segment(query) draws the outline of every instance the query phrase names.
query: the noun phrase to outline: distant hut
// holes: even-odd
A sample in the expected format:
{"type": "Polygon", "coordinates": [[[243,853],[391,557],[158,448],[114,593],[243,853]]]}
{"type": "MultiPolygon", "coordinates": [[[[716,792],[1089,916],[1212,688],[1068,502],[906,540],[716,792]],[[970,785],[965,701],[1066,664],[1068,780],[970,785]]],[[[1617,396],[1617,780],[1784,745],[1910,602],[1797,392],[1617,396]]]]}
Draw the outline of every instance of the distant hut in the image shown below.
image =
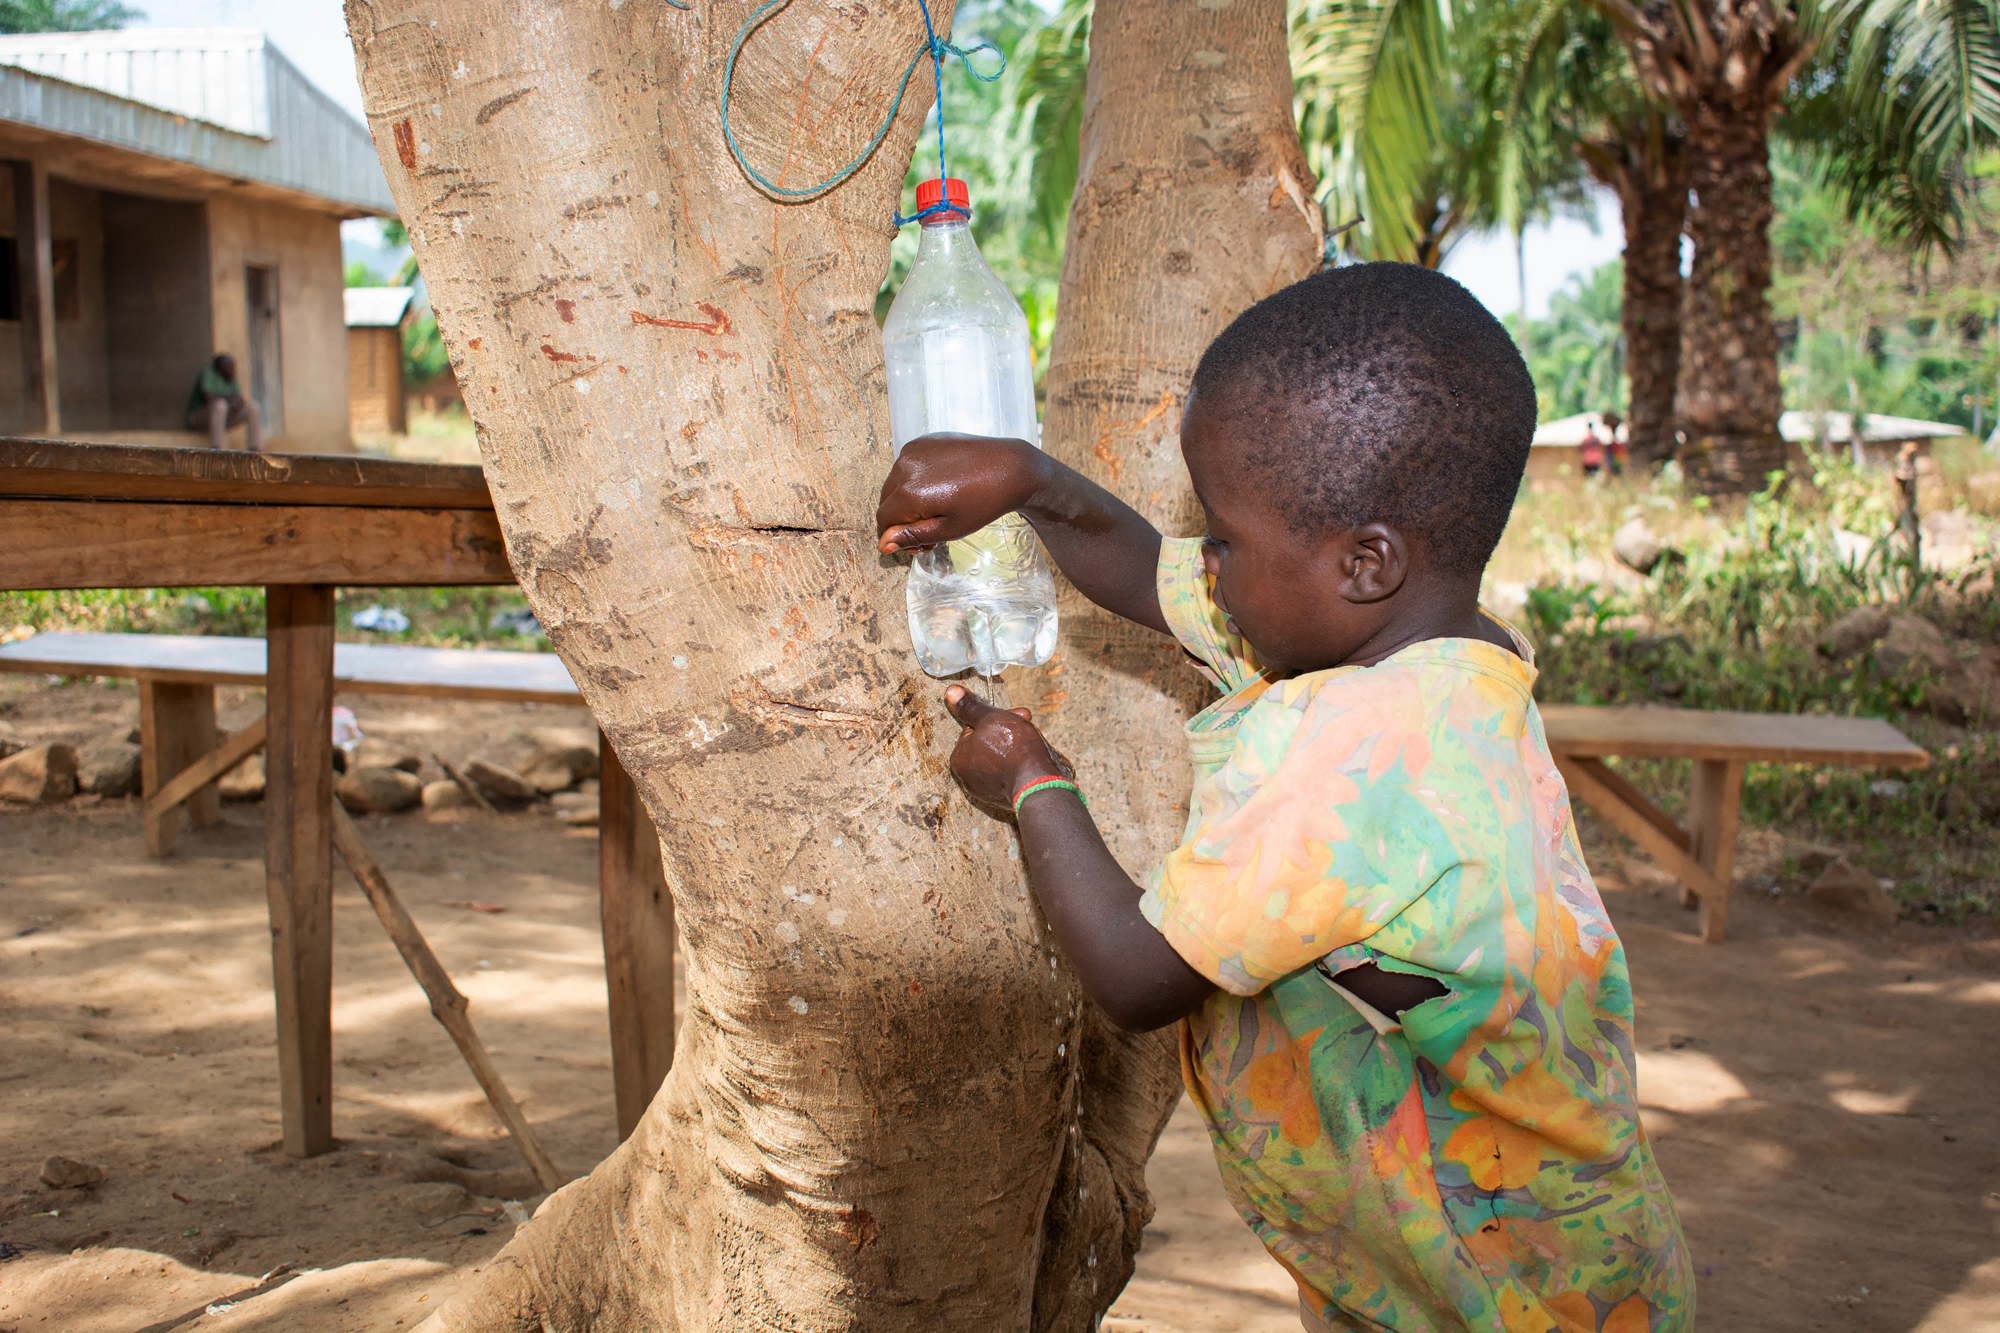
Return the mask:
{"type": "MultiPolygon", "coordinates": [[[[1863,414],[1863,427],[1857,442],[1850,413],[1788,411],[1780,416],[1780,432],[1793,463],[1807,462],[1809,453],[1835,448],[1850,453],[1857,463],[1886,465],[1894,461],[1904,442],[1917,442],[1921,456],[1927,456],[1934,440],[1966,435],[1965,429],[1952,424],[1875,414],[1863,414]]],[[[1535,432],[1526,473],[1531,482],[1582,478],[1579,449],[1587,431],[1594,430],[1601,440],[1611,439],[1600,413],[1581,413],[1541,424],[1535,432]]]]}
{"type": "Polygon", "coordinates": [[[139,30],[0,36],[0,433],[187,445],[201,439],[185,430],[190,392],[202,365],[220,351],[234,353],[245,393],[258,404],[268,447],[302,453],[350,449],[342,304],[341,220],[395,215],[393,201],[367,128],[315,87],[254,29],[139,30]]]}
{"type": "Polygon", "coordinates": [[[350,429],[356,437],[407,433],[406,388],[403,379],[403,330],[412,314],[414,287],[349,287],[344,293],[348,362],[350,429]]]}

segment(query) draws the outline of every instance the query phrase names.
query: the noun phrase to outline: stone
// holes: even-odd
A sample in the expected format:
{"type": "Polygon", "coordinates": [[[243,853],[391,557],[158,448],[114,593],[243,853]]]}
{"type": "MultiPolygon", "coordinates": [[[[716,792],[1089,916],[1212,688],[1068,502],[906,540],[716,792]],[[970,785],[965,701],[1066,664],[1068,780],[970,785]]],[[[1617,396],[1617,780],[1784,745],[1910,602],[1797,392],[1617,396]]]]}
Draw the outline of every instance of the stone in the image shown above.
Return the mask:
{"type": "Polygon", "coordinates": [[[1806,890],[1806,899],[1816,907],[1843,915],[1884,925],[1894,922],[1899,914],[1898,904],[1878,878],[1842,858],[1831,863],[1806,890]]]}
{"type": "Polygon", "coordinates": [[[65,800],[76,794],[77,753],[74,747],[58,742],[47,743],[22,750],[0,761],[0,799],[24,803],[47,803],[65,800]]]}
{"type": "Polygon", "coordinates": [[[579,782],[598,777],[600,764],[599,751],[595,733],[589,729],[549,727],[535,729],[525,734],[537,747],[520,771],[544,794],[573,789],[579,782]]]}
{"type": "Polygon", "coordinates": [[[427,1220],[433,1220],[475,1210],[470,1193],[461,1185],[448,1181],[430,1181],[403,1185],[396,1189],[401,1201],[417,1215],[427,1220]]]}
{"type": "Polygon", "coordinates": [[[24,737],[10,724],[0,720],[0,758],[5,758],[29,747],[30,742],[24,737]]]}
{"type": "Polygon", "coordinates": [[[1924,513],[1920,521],[1921,543],[1921,561],[1924,568],[1948,574],[1960,572],[1986,551],[1988,536],[1985,525],[1962,509],[1937,509],[1924,513]]]}
{"type": "Polygon", "coordinates": [[[1887,634],[1890,628],[1890,616],[1878,607],[1865,606],[1848,613],[1831,626],[1821,644],[1820,652],[1836,661],[1844,661],[1866,651],[1887,634]]]}
{"type": "Polygon", "coordinates": [[[1936,626],[1918,616],[1893,616],[1887,633],[1875,647],[1876,662],[1886,671],[1920,687],[1922,706],[1941,720],[1952,723],[1964,722],[1976,687],[1951,643],[1936,626]]]}
{"type": "Polygon", "coordinates": [[[599,828],[600,816],[599,809],[593,804],[590,808],[563,812],[559,815],[563,823],[571,827],[586,828],[599,828]]]}
{"type": "Polygon", "coordinates": [[[49,1189],[73,1189],[96,1185],[105,1179],[103,1168],[59,1155],[52,1155],[45,1160],[40,1171],[40,1178],[49,1189]]]}
{"type": "Polygon", "coordinates": [[[414,774],[420,772],[423,761],[417,753],[395,742],[368,737],[359,743],[350,757],[350,767],[381,767],[397,769],[414,774]]]}
{"type": "Polygon", "coordinates": [[[351,813],[396,812],[412,808],[420,802],[423,784],[416,776],[400,769],[378,766],[354,766],[334,783],[334,791],[343,806],[351,813]]]}
{"type": "Polygon", "coordinates": [[[538,753],[520,768],[521,776],[543,795],[566,792],[578,781],[575,770],[562,757],[538,753]]]}
{"type": "Polygon", "coordinates": [[[267,780],[265,755],[261,751],[247,757],[223,775],[218,784],[220,795],[227,800],[253,801],[262,799],[265,793],[267,780]]]}
{"type": "Polygon", "coordinates": [[[595,797],[600,793],[601,785],[599,778],[587,778],[578,783],[576,790],[579,793],[595,797]]]}
{"type": "Polygon", "coordinates": [[[1651,530],[1643,517],[1634,517],[1621,525],[1613,535],[1612,544],[1613,553],[1619,561],[1640,574],[1650,574],[1667,550],[1665,542],[1651,530]]]}
{"type": "Polygon", "coordinates": [[[77,752],[76,786],[78,790],[108,798],[126,797],[137,793],[141,784],[142,748],[127,738],[130,728],[103,735],[83,745],[77,752]]]}
{"type": "Polygon", "coordinates": [[[424,784],[421,791],[421,805],[426,812],[473,807],[473,800],[455,783],[448,778],[424,784]]]}
{"type": "Polygon", "coordinates": [[[483,758],[473,758],[466,763],[463,771],[469,779],[490,794],[512,801],[529,801],[537,799],[541,793],[527,778],[517,771],[495,764],[483,758]]]}
{"type": "Polygon", "coordinates": [[[551,796],[550,804],[559,814],[582,810],[596,811],[599,807],[599,797],[578,792],[558,792],[551,796]]]}
{"type": "Polygon", "coordinates": [[[1802,872],[1816,874],[1844,857],[1838,849],[1816,844],[1804,844],[1796,847],[1791,855],[1802,872]]]}

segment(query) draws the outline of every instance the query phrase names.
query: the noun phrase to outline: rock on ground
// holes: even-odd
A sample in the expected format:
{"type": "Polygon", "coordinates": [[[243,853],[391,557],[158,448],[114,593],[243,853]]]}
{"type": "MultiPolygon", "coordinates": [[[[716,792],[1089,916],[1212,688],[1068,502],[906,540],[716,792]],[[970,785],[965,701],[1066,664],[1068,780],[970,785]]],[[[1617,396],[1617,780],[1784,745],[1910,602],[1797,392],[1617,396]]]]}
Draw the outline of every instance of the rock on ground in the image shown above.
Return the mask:
{"type": "Polygon", "coordinates": [[[72,746],[61,743],[47,743],[23,750],[0,761],[0,799],[23,803],[44,803],[65,800],[76,794],[77,752],[72,746]]]}
{"type": "Polygon", "coordinates": [[[1858,608],[1839,619],[1829,629],[1821,647],[1823,654],[1837,661],[1847,660],[1867,650],[1889,632],[1891,622],[1888,614],[1880,608],[1869,606],[1858,608]]]}
{"type": "Polygon", "coordinates": [[[509,800],[528,801],[536,799],[540,794],[538,788],[519,772],[493,763],[483,758],[473,758],[464,765],[465,776],[489,793],[509,800]]]}
{"type": "Polygon", "coordinates": [[[1854,866],[1843,858],[1833,861],[1807,889],[1806,898],[1815,906],[1842,914],[1876,921],[1886,925],[1894,922],[1899,914],[1898,903],[1877,878],[1863,869],[1854,866]]]}
{"type": "Polygon", "coordinates": [[[335,782],[335,794],[350,813],[396,812],[411,808],[421,801],[423,784],[416,776],[401,769],[377,766],[355,766],[335,782]]]}
{"type": "Polygon", "coordinates": [[[78,790],[110,798],[127,797],[138,792],[141,784],[142,750],[133,737],[135,729],[123,728],[95,738],[77,751],[76,785],[78,790]]]}
{"type": "Polygon", "coordinates": [[[105,1180],[105,1173],[100,1167],[59,1155],[52,1155],[45,1160],[40,1171],[40,1178],[50,1189],[65,1189],[80,1188],[97,1184],[105,1180]]]}
{"type": "Polygon", "coordinates": [[[1619,561],[1640,574],[1649,574],[1659,562],[1666,550],[1665,542],[1653,532],[1643,517],[1634,517],[1620,526],[1613,535],[1612,550],[1619,561]]]}
{"type": "Polygon", "coordinates": [[[1884,670],[1921,685],[1923,707],[1946,722],[1959,723],[1980,709],[1979,692],[1948,638],[1934,625],[1918,616],[1893,616],[1887,631],[1875,648],[1876,659],[1884,670]]]}
{"type": "Polygon", "coordinates": [[[448,778],[424,784],[421,790],[421,804],[426,811],[431,811],[473,807],[472,799],[455,783],[448,778]]]}
{"type": "Polygon", "coordinates": [[[391,741],[369,738],[362,741],[355,749],[350,761],[351,767],[380,767],[397,769],[413,774],[421,772],[422,758],[407,747],[391,741]]]}
{"type": "Polygon", "coordinates": [[[264,795],[267,781],[265,755],[261,751],[247,757],[219,779],[219,793],[226,800],[260,800],[264,795]]]}

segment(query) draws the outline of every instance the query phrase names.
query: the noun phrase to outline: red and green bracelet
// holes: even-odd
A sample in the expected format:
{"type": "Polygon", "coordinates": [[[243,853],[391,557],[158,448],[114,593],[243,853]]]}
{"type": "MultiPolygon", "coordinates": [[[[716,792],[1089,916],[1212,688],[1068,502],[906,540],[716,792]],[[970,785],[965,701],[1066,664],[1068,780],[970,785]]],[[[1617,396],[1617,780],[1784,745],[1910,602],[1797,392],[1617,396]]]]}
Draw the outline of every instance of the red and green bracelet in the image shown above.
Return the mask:
{"type": "Polygon", "coordinates": [[[1051,776],[1032,780],[1019,788],[1013,798],[1013,807],[1018,821],[1022,801],[1030,795],[1038,791],[1053,789],[1066,790],[1076,795],[1087,811],[1089,807],[1087,798],[1075,782],[1061,777],[1051,776]]]}

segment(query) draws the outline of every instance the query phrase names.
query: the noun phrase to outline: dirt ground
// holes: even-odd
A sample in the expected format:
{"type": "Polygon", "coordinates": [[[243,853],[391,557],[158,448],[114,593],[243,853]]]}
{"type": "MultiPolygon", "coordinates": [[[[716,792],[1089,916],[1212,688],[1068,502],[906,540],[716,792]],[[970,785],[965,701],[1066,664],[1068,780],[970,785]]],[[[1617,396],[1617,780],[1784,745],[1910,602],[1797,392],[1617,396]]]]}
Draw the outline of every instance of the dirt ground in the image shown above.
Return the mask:
{"type": "MultiPolygon", "coordinates": [[[[491,1257],[512,1231],[509,1202],[533,1210],[534,1184],[355,887],[336,872],[335,1153],[299,1162],[280,1151],[259,804],[229,804],[221,828],[184,835],[176,859],[145,858],[137,802],[82,799],[56,807],[0,812],[0,1333],[43,1328],[108,1333],[257,1329],[323,1333],[414,1325],[491,1257]],[[50,1153],[103,1167],[101,1185],[52,1191],[36,1177],[50,1153]]],[[[1754,831],[1744,839],[1728,944],[1702,946],[1662,875],[1593,836],[1593,863],[1630,953],[1638,1002],[1642,1101],[1696,1258],[1703,1330],[2000,1331],[2000,1121],[1993,1115],[2000,1048],[2000,948],[1993,927],[1856,927],[1763,888],[1784,840],[1754,831]]],[[[369,817],[363,832],[461,989],[501,1071],[565,1170],[584,1172],[616,1144],[595,887],[596,835],[539,814],[369,817]]],[[[1202,1130],[1183,1104],[1149,1170],[1159,1207],[1134,1280],[1104,1324],[1119,1333],[1288,1333],[1298,1327],[1290,1281],[1259,1249],[1223,1199],[1202,1130]]],[[[454,757],[515,754],[520,726],[588,723],[581,711],[344,697],[365,731],[454,757]]],[[[0,716],[26,735],[82,739],[137,715],[130,689],[0,677],[0,716]]],[[[224,693],[224,725],[247,721],[256,696],[224,693]]]]}

